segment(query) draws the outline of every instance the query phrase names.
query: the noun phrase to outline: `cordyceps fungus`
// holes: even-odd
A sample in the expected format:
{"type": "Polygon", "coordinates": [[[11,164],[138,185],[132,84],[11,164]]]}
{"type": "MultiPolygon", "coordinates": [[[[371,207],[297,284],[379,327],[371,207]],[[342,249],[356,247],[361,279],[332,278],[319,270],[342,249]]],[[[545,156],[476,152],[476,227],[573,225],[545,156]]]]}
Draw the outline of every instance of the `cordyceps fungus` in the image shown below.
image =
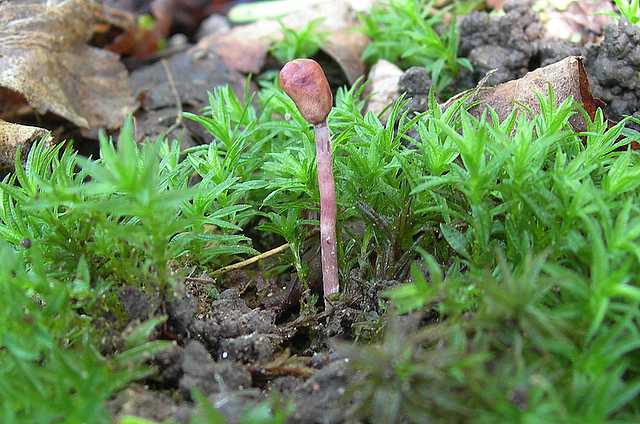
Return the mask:
{"type": "Polygon", "coordinates": [[[329,84],[321,67],[318,63],[310,59],[297,59],[287,63],[280,72],[280,84],[288,96],[292,99],[307,122],[313,124],[315,133],[317,172],[320,197],[320,220],[321,254],[324,298],[326,303],[326,297],[339,291],[339,283],[337,259],[336,224],[336,198],[332,162],[332,151],[326,119],[332,107],[333,99],[329,84]]]}

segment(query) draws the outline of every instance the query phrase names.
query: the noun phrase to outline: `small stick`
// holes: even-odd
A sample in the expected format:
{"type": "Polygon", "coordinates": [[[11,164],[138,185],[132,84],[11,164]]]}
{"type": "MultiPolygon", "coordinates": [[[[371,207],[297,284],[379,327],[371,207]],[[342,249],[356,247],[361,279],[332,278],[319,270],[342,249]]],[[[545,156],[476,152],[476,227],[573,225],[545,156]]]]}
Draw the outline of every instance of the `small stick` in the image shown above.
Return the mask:
{"type": "Polygon", "coordinates": [[[227,272],[245,267],[261,260],[282,252],[290,247],[289,242],[275,248],[242,261],[237,263],[226,266],[212,272],[210,275],[219,275],[227,272]]]}

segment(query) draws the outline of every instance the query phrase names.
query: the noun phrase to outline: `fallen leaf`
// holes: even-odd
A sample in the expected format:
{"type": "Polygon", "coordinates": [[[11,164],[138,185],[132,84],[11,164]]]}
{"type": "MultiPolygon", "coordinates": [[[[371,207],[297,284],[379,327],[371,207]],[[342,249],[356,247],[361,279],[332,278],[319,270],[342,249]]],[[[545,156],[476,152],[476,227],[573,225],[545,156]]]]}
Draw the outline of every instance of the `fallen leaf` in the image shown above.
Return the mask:
{"type": "Polygon", "coordinates": [[[399,67],[392,63],[385,60],[379,60],[371,69],[369,73],[368,82],[367,86],[370,93],[366,111],[371,112],[377,115],[381,114],[398,96],[398,84],[403,72],[399,67]]]}
{"type": "Polygon", "coordinates": [[[19,149],[23,153],[22,157],[25,157],[32,144],[42,139],[50,140],[51,136],[48,130],[37,127],[15,124],[0,120],[0,172],[4,172],[11,171],[14,167],[16,157],[16,153],[19,149]]]}
{"type": "Polygon", "coordinates": [[[342,69],[350,84],[352,84],[366,72],[366,67],[362,59],[362,55],[369,41],[369,40],[363,33],[355,31],[351,29],[344,29],[333,32],[327,39],[321,49],[337,63],[342,69]]]}
{"type": "Polygon", "coordinates": [[[95,18],[99,10],[98,4],[87,0],[65,0],[54,2],[43,2],[36,4],[18,4],[0,3],[0,86],[23,95],[29,104],[42,113],[50,111],[63,117],[81,127],[119,127],[127,114],[135,110],[135,103],[130,93],[126,70],[115,54],[86,45],[92,35],[95,18]]]}
{"type": "MultiPolygon", "coordinates": [[[[454,101],[470,94],[472,95],[466,100],[477,104],[469,109],[470,114],[478,117],[489,107],[493,108],[501,120],[505,119],[515,108],[525,110],[524,106],[535,114],[539,113],[540,108],[536,94],[546,94],[550,85],[555,94],[556,103],[560,104],[568,98],[572,98],[583,106],[592,119],[597,109],[604,105],[592,96],[587,75],[583,63],[583,59],[578,56],[572,56],[555,63],[528,73],[522,78],[500,84],[495,87],[480,87],[461,93],[445,102],[444,107],[451,105],[454,101]]],[[[582,131],[586,128],[581,114],[575,114],[570,121],[576,131],[582,131]]]]}
{"type": "MultiPolygon", "coordinates": [[[[320,48],[337,61],[351,82],[363,74],[365,68],[360,58],[367,41],[362,35],[351,32],[359,24],[355,14],[369,10],[374,2],[373,0],[313,0],[305,3],[303,7],[297,7],[279,19],[286,28],[301,29],[312,20],[320,20],[318,30],[326,32],[328,41],[320,48]]],[[[283,37],[281,27],[277,19],[263,19],[247,25],[238,26],[222,35],[216,34],[202,39],[199,43],[201,47],[214,49],[222,58],[229,68],[245,73],[259,73],[264,65],[270,46],[283,37]]]]}

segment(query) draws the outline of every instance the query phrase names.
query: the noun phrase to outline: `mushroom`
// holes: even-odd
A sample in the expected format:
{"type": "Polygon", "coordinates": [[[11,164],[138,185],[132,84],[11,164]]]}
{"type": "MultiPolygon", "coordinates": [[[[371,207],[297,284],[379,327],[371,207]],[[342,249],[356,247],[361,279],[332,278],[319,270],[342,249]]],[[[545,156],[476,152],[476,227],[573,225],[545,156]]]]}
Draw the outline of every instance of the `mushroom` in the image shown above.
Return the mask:
{"type": "Polygon", "coordinates": [[[332,148],[326,119],[332,107],[333,99],[329,84],[321,67],[318,63],[310,59],[296,59],[285,64],[279,75],[280,84],[285,92],[294,102],[306,121],[313,125],[315,134],[317,171],[320,199],[320,226],[323,291],[326,305],[328,296],[339,291],[339,282],[337,258],[336,223],[336,200],[335,187],[332,164],[332,148]]]}

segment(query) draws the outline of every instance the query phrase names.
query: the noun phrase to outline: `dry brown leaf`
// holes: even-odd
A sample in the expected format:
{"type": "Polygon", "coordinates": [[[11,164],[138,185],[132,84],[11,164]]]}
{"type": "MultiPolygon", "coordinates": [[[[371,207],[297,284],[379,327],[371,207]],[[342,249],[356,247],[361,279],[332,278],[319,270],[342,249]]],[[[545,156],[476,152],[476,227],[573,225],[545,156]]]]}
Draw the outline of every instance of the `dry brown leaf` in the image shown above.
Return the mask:
{"type": "Polygon", "coordinates": [[[41,128],[16,124],[0,120],[0,172],[12,171],[14,165],[17,151],[21,150],[24,157],[33,143],[44,138],[49,140],[51,137],[49,131],[41,128]]]}
{"type": "Polygon", "coordinates": [[[99,10],[98,4],[87,0],[61,0],[56,2],[24,5],[8,3],[0,3],[0,86],[23,95],[30,105],[42,113],[50,111],[59,115],[82,127],[119,127],[127,114],[135,109],[135,103],[129,89],[127,72],[115,54],[86,45],[92,35],[94,19],[99,10]]]}
{"type": "MultiPolygon", "coordinates": [[[[365,68],[360,58],[367,41],[363,36],[349,31],[359,25],[355,13],[369,10],[374,0],[312,0],[303,7],[279,19],[284,26],[295,29],[301,29],[313,20],[320,19],[318,29],[327,33],[327,43],[321,48],[342,66],[349,80],[353,81],[363,74],[365,68]]],[[[218,53],[229,68],[245,73],[259,73],[263,66],[271,44],[282,37],[281,26],[275,19],[258,20],[251,24],[239,26],[222,35],[216,34],[202,39],[199,44],[204,48],[212,48],[218,53]]]]}
{"type": "MultiPolygon", "coordinates": [[[[589,116],[593,117],[597,109],[603,104],[592,96],[582,57],[572,56],[555,63],[528,73],[522,78],[487,88],[479,87],[468,101],[479,103],[468,111],[476,117],[481,115],[487,107],[493,108],[501,120],[505,119],[514,109],[531,110],[535,115],[540,109],[537,94],[546,94],[550,85],[554,92],[557,104],[559,104],[570,97],[582,104],[589,116]]],[[[570,122],[577,131],[585,130],[585,124],[581,115],[575,113],[570,122]]],[[[445,103],[444,107],[451,105],[455,101],[470,92],[466,92],[454,97],[445,103]]]]}
{"type": "Polygon", "coordinates": [[[330,34],[321,49],[335,61],[343,70],[348,81],[352,84],[365,73],[366,67],[362,59],[362,55],[370,40],[362,33],[349,29],[344,29],[338,30],[330,34]]]}

